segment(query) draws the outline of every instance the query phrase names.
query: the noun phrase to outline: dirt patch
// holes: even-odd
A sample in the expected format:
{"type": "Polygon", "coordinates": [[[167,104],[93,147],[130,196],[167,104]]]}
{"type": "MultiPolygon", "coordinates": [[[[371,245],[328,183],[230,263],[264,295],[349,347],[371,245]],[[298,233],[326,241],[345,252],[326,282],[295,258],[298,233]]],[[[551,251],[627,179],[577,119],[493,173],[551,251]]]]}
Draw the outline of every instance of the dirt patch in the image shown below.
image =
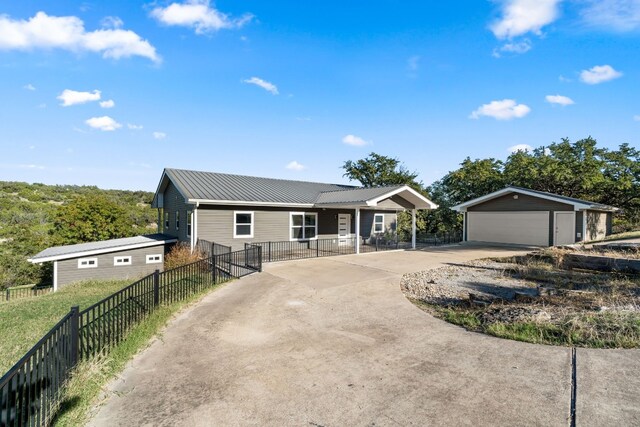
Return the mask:
{"type": "Polygon", "coordinates": [[[593,347],[640,347],[640,275],[569,270],[561,269],[562,261],[555,253],[545,252],[518,258],[483,260],[404,275],[401,282],[401,287],[406,296],[434,315],[469,329],[507,338],[539,343],[593,347]]]}

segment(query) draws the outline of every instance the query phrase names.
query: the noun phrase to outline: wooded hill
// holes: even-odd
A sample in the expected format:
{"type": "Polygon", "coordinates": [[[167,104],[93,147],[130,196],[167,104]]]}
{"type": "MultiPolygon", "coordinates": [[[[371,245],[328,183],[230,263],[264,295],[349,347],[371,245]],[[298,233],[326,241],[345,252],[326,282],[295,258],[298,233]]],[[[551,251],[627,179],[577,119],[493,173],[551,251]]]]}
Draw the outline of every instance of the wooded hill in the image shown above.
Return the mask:
{"type": "MultiPolygon", "coordinates": [[[[26,259],[51,245],[72,244],[88,240],[77,233],[70,232],[65,223],[81,220],[80,215],[101,214],[108,212],[116,215],[111,218],[115,224],[119,224],[116,231],[117,235],[109,235],[110,230],[102,230],[94,236],[98,238],[124,237],[156,232],[157,212],[149,206],[154,193],[141,191],[105,190],[91,186],[29,184],[21,182],[10,182],[0,181],[0,289],[10,286],[16,286],[50,280],[50,268],[30,264],[26,259]],[[73,208],[88,204],[96,207],[92,212],[73,208]]],[[[88,230],[80,230],[85,233],[94,231],[88,230]]]]}

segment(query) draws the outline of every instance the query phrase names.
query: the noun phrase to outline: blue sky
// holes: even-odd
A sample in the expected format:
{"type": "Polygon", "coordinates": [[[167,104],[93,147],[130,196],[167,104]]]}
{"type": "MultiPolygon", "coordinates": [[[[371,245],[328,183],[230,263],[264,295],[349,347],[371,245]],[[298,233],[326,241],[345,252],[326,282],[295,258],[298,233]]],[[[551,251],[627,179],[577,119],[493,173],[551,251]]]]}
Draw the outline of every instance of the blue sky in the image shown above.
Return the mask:
{"type": "Polygon", "coordinates": [[[57,184],[88,184],[106,188],[154,190],[164,167],[170,167],[326,182],[346,182],[340,167],[344,161],[362,158],[372,151],[399,158],[427,184],[456,168],[465,157],[505,159],[513,148],[539,147],[568,136],[572,141],[592,135],[603,146],[613,148],[625,142],[637,147],[640,133],[640,0],[372,1],[331,2],[259,1],[57,1],[0,1],[0,179],[57,184]]]}

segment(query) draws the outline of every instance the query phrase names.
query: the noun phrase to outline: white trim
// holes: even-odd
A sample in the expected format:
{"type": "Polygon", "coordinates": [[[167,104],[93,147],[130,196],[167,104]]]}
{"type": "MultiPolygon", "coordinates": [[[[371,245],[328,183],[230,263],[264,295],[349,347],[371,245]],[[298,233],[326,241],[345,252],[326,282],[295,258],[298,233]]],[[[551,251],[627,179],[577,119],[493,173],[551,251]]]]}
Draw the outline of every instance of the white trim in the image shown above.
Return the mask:
{"type": "Polygon", "coordinates": [[[556,196],[543,194],[518,188],[510,187],[505,188],[457,205],[450,208],[460,212],[465,212],[467,207],[473,206],[509,193],[516,193],[523,194],[538,198],[549,200],[568,205],[574,206],[574,210],[591,209],[592,205],[570,201],[556,196]]]}
{"type": "Polygon", "coordinates": [[[296,211],[294,212],[289,212],[289,231],[288,229],[289,237],[289,241],[298,241],[317,240],[318,236],[318,212],[312,212],[296,211]],[[315,215],[315,224],[314,237],[309,238],[305,237],[299,239],[291,237],[291,231],[294,226],[293,224],[292,217],[294,215],[303,215],[302,224],[300,227],[302,229],[303,235],[305,234],[304,230],[306,226],[303,218],[307,215],[315,215]]]}
{"type": "Polygon", "coordinates": [[[194,215],[194,219],[192,224],[193,230],[192,229],[193,235],[193,239],[195,243],[194,248],[196,243],[197,245],[198,237],[198,212],[199,204],[196,204],[193,211],[194,215]]]}
{"type": "Polygon", "coordinates": [[[162,263],[163,261],[163,254],[147,254],[146,257],[146,264],[162,263]]]}
{"type": "Polygon", "coordinates": [[[467,241],[467,231],[466,227],[467,217],[467,213],[465,212],[463,212],[463,230],[462,241],[465,242],[467,241]]]}
{"type": "Polygon", "coordinates": [[[128,266],[132,265],[132,256],[130,255],[124,255],[120,256],[114,256],[113,260],[114,266],[128,266]]]}
{"type": "Polygon", "coordinates": [[[582,211],[583,213],[583,218],[582,237],[582,243],[587,243],[587,217],[588,211],[584,210],[586,211],[582,211]]]}
{"type": "Polygon", "coordinates": [[[98,259],[97,257],[94,257],[90,258],[79,258],[77,261],[77,267],[78,269],[82,269],[97,268],[98,266],[98,259]],[[86,265],[82,265],[83,261],[88,263],[86,265]],[[90,264],[89,261],[94,261],[94,264],[90,264]]]}
{"type": "Polygon", "coordinates": [[[254,235],[255,217],[254,211],[233,211],[233,238],[253,238],[254,235]],[[251,220],[250,224],[237,224],[236,222],[237,218],[237,214],[247,214],[251,215],[251,220]],[[236,225],[250,225],[250,235],[237,235],[236,230],[236,225]]]}
{"type": "Polygon", "coordinates": [[[355,233],[356,235],[355,240],[356,246],[355,244],[356,254],[360,254],[360,208],[356,208],[355,211],[355,233]]]}
{"type": "Polygon", "coordinates": [[[570,244],[574,244],[576,239],[575,232],[576,218],[575,211],[554,211],[554,216],[553,231],[552,229],[553,235],[553,246],[556,246],[557,240],[557,235],[556,231],[557,225],[557,218],[558,214],[565,214],[569,213],[572,214],[573,222],[572,220],[572,225],[571,229],[572,229],[573,242],[569,243],[570,244]]]}
{"type": "Polygon", "coordinates": [[[178,241],[178,239],[169,239],[162,241],[157,241],[135,244],[105,248],[79,252],[75,252],[35,259],[28,259],[29,262],[36,264],[51,261],[62,260],[101,254],[125,250],[164,245],[170,243],[174,243],[178,241]]]}
{"type": "Polygon", "coordinates": [[[415,249],[416,247],[416,209],[412,209],[412,249],[415,249]]]}
{"type": "Polygon", "coordinates": [[[264,206],[283,207],[306,208],[312,208],[315,206],[312,202],[311,204],[305,203],[289,203],[271,202],[249,201],[218,200],[200,199],[188,199],[187,202],[190,203],[198,203],[216,205],[246,206],[264,206]]]}
{"type": "Polygon", "coordinates": [[[53,289],[55,293],[58,289],[58,263],[56,260],[53,264],[53,289]]]}
{"type": "Polygon", "coordinates": [[[412,188],[406,185],[388,192],[382,195],[372,199],[366,201],[367,206],[377,206],[378,202],[405,191],[407,191],[427,204],[430,207],[427,209],[435,209],[439,206],[412,188]]]}
{"type": "Polygon", "coordinates": [[[383,213],[375,213],[374,215],[373,228],[373,232],[376,233],[384,233],[385,231],[385,214],[383,213]],[[377,223],[375,218],[379,216],[383,217],[382,218],[382,222],[381,223],[377,223]],[[379,231],[376,230],[376,225],[381,225],[381,230],[379,231]]]}
{"type": "Polygon", "coordinates": [[[186,219],[186,236],[190,238],[192,246],[193,246],[192,232],[193,218],[193,211],[191,210],[192,211],[187,210],[186,219]]]}

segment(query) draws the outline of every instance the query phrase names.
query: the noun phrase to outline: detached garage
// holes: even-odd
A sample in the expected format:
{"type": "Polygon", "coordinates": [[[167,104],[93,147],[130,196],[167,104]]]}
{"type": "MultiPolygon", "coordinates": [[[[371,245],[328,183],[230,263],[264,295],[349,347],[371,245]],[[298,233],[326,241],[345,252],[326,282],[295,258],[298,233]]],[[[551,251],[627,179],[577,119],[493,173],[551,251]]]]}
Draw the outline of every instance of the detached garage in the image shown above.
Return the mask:
{"type": "Polygon", "coordinates": [[[611,233],[611,224],[612,214],[617,208],[583,200],[517,187],[511,186],[458,205],[453,208],[464,215],[464,241],[468,241],[536,246],[546,246],[563,245],[602,239],[611,233]]]}

